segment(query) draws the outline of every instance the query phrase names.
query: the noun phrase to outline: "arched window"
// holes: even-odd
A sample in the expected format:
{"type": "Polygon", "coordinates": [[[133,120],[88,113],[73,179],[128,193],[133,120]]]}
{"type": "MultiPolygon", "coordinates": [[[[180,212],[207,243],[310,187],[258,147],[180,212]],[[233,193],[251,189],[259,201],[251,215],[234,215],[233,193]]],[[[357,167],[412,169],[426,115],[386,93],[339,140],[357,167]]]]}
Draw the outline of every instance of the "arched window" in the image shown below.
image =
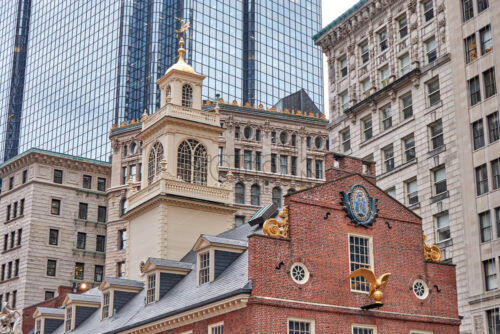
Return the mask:
{"type": "Polygon", "coordinates": [[[315,145],[316,149],[321,149],[322,147],[322,138],[320,137],[316,137],[315,140],[315,145]]]}
{"type": "Polygon", "coordinates": [[[288,142],[288,134],[284,131],[280,133],[280,140],[281,144],[286,145],[288,142]]]}
{"type": "Polygon", "coordinates": [[[293,188],[290,188],[287,192],[287,194],[291,194],[297,191],[293,188]]]}
{"type": "Polygon", "coordinates": [[[161,162],[164,156],[163,153],[164,155],[163,147],[161,143],[158,142],[153,145],[149,155],[148,168],[148,183],[151,184],[153,180],[155,175],[158,174],[161,169],[161,162]]]}
{"type": "Polygon", "coordinates": [[[123,148],[123,157],[127,157],[128,153],[128,149],[127,145],[124,145],[123,148]]]}
{"type": "Polygon", "coordinates": [[[239,182],[235,186],[235,203],[240,204],[244,204],[245,200],[245,188],[244,184],[239,182]]]}
{"type": "Polygon", "coordinates": [[[260,186],[256,184],[255,184],[251,186],[251,204],[254,205],[259,206],[260,204],[260,186]]]}
{"type": "Polygon", "coordinates": [[[120,215],[122,215],[126,213],[127,209],[128,202],[126,198],[123,198],[120,203],[120,215]]]}
{"type": "Polygon", "coordinates": [[[132,142],[130,145],[130,154],[136,154],[137,152],[137,146],[135,142],[132,142]]]}
{"type": "Polygon", "coordinates": [[[280,188],[278,187],[274,187],[272,191],[272,202],[276,204],[278,208],[282,208],[282,192],[280,188]]]}
{"type": "Polygon", "coordinates": [[[208,160],[206,148],[196,140],[190,139],[181,143],[178,148],[177,167],[177,176],[187,182],[205,185],[207,184],[207,178],[208,160]]]}
{"type": "Polygon", "coordinates": [[[193,91],[192,87],[188,84],[184,84],[182,88],[182,106],[185,107],[192,107],[193,97],[193,91]]]}

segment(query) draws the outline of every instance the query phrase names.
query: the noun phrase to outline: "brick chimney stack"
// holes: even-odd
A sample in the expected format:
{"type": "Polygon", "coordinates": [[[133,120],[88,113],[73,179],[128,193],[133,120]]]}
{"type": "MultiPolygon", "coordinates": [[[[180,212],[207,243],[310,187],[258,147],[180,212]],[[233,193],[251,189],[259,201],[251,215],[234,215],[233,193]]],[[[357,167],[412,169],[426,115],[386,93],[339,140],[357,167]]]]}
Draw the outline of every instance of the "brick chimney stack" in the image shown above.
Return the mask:
{"type": "Polygon", "coordinates": [[[371,181],[375,182],[375,162],[370,161],[357,158],[350,156],[340,154],[338,153],[330,152],[325,155],[325,176],[327,182],[337,179],[344,176],[355,174],[360,174],[371,179],[371,181]]]}

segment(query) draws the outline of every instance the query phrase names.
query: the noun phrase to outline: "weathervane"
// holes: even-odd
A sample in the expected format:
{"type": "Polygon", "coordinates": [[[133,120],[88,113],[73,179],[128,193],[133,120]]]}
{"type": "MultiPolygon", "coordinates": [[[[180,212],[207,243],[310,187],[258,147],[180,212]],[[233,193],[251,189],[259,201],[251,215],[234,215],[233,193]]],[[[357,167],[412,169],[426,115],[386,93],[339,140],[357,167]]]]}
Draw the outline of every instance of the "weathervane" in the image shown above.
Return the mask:
{"type": "Polygon", "coordinates": [[[180,25],[181,25],[180,29],[176,29],[176,38],[178,38],[180,34],[180,39],[179,43],[180,47],[178,50],[179,54],[179,61],[180,63],[184,63],[184,56],[185,52],[184,45],[184,32],[186,32],[190,27],[190,22],[185,22],[184,19],[180,19],[176,17],[176,20],[180,21],[180,25]]]}

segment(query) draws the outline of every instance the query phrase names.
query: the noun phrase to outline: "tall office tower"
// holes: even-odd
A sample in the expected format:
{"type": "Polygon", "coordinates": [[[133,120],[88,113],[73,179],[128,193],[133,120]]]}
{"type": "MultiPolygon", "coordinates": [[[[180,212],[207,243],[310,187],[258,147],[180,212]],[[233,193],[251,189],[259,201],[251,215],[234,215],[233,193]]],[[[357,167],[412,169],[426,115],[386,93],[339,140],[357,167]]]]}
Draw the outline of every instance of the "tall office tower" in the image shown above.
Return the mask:
{"type": "Polygon", "coordinates": [[[107,159],[111,151],[107,138],[111,124],[139,118],[145,110],[152,114],[159,106],[159,91],[156,82],[176,60],[178,18],[183,18],[192,23],[186,41],[187,61],[208,78],[202,95],[205,100],[219,94],[221,98],[271,106],[287,96],[304,89],[321,112],[323,108],[321,51],[310,38],[321,26],[321,0],[291,1],[237,0],[233,1],[169,0],[126,0],[74,2],[68,1],[18,0],[5,5],[0,17],[0,75],[0,135],[1,159],[6,160],[32,147],[98,159],[107,159]]]}
{"type": "Polygon", "coordinates": [[[495,70],[500,64],[498,55],[500,30],[498,2],[483,0],[448,1],[444,0],[363,0],[314,36],[328,57],[330,97],[330,132],[331,146],[334,150],[377,161],[377,185],[421,215],[424,230],[429,240],[440,247],[446,260],[457,266],[457,285],[460,314],[464,316],[460,332],[469,334],[500,333],[500,290],[498,286],[500,250],[500,134],[499,107],[495,70]]]}

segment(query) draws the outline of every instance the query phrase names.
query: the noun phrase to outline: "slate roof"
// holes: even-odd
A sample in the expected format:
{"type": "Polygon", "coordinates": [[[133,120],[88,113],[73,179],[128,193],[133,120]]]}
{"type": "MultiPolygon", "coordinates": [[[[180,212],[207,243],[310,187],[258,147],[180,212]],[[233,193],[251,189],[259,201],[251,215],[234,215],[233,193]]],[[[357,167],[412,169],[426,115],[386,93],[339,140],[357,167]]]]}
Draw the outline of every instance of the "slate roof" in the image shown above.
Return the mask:
{"type": "Polygon", "coordinates": [[[37,307],[39,308],[36,309],[38,310],[40,314],[45,315],[64,315],[65,313],[65,309],[59,308],[37,307]]]}
{"type": "Polygon", "coordinates": [[[85,302],[89,302],[96,303],[94,302],[100,303],[101,299],[100,295],[100,291],[96,288],[89,290],[87,293],[83,294],[67,294],[67,298],[68,298],[72,301],[74,301],[79,302],[77,301],[85,302]]]}
{"type": "Polygon", "coordinates": [[[203,234],[202,237],[208,241],[212,243],[222,244],[229,245],[245,247],[249,246],[247,245],[249,244],[245,241],[228,238],[216,237],[208,235],[203,234]]]}
{"type": "Polygon", "coordinates": [[[148,260],[156,266],[169,267],[184,269],[193,269],[193,264],[191,263],[182,262],[157,258],[149,258],[148,260]]]}
{"type": "MultiPolygon", "coordinates": [[[[193,270],[189,273],[163,297],[156,303],[144,305],[145,294],[143,290],[137,294],[119,311],[111,318],[100,320],[100,313],[97,309],[91,316],[74,330],[71,334],[92,334],[116,333],[177,314],[243,293],[250,293],[252,288],[251,282],[248,277],[248,251],[246,250],[232,263],[212,282],[197,286],[197,271],[193,270]]],[[[239,245],[247,245],[247,236],[256,233],[262,234],[262,228],[258,226],[244,225],[222,233],[216,237],[206,236],[213,240],[229,242],[239,245]]],[[[192,263],[192,268],[195,268],[196,258],[195,253],[191,250],[182,261],[192,263]]],[[[64,329],[62,325],[52,334],[64,334],[64,329]]],[[[90,293],[100,295],[100,290],[92,289],[83,295],[90,293]]]]}
{"type": "Polygon", "coordinates": [[[116,278],[106,277],[105,280],[107,282],[111,285],[115,285],[127,287],[136,287],[140,288],[144,287],[144,283],[139,281],[124,279],[120,278],[116,278]]]}

